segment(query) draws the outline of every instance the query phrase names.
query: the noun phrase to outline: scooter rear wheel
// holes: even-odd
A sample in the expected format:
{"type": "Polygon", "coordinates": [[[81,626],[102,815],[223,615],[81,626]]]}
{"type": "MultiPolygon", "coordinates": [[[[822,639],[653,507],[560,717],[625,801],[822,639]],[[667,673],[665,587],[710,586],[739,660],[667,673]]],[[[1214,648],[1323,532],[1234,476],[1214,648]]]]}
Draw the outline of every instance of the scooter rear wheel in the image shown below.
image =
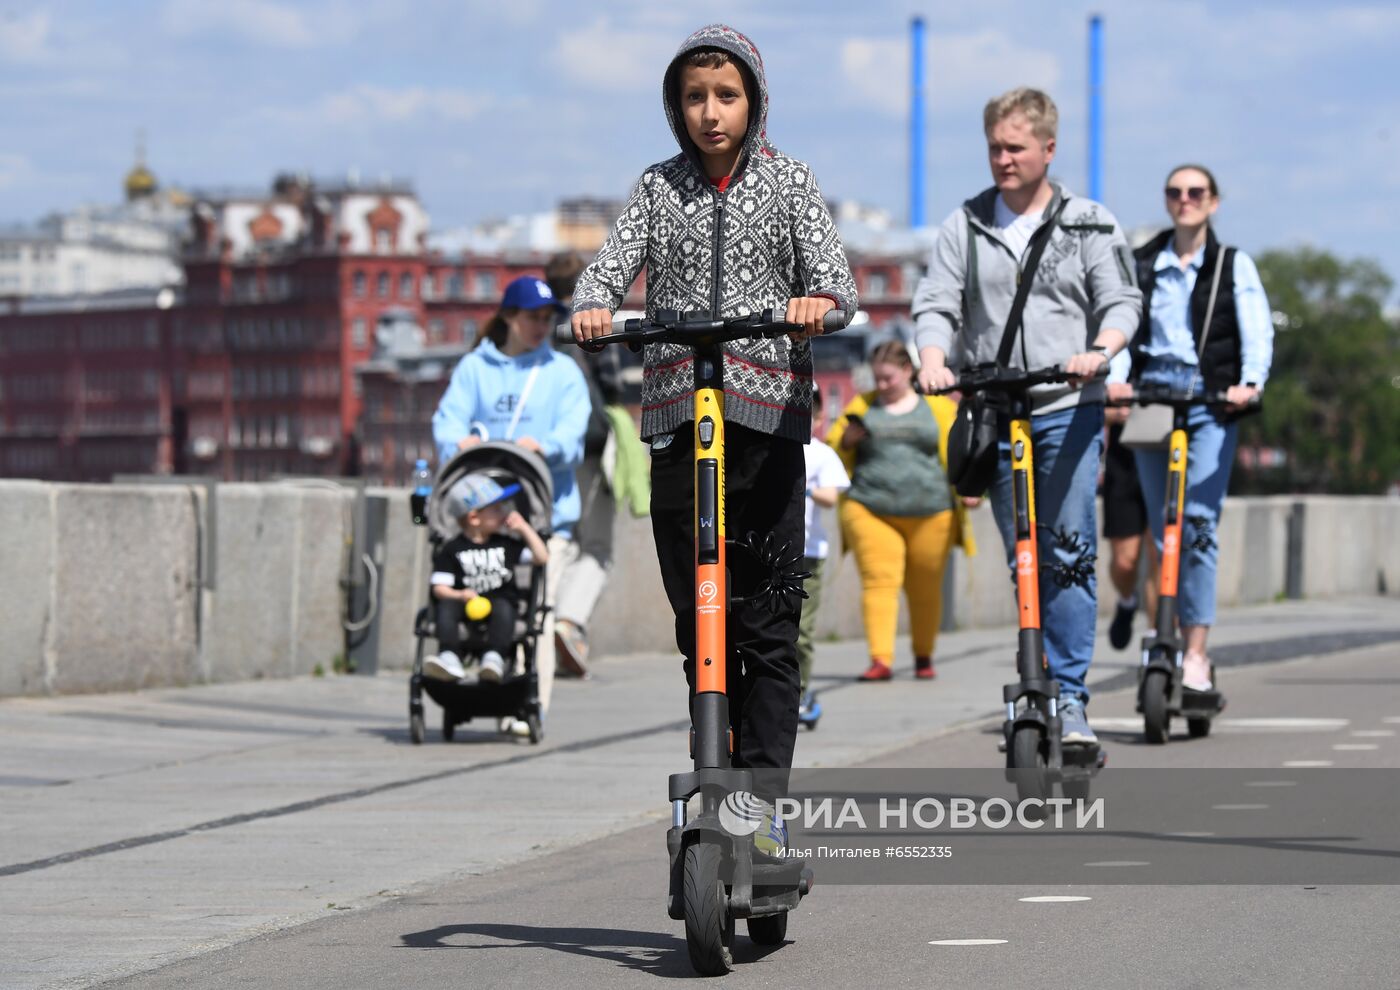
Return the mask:
{"type": "Polygon", "coordinates": [[[687,949],[693,968],[703,976],[719,976],[730,972],[733,967],[731,948],[734,931],[734,918],[729,914],[725,887],[720,877],[721,855],[719,847],[711,842],[699,841],[691,844],[685,849],[683,869],[683,900],[687,949]]]}
{"type": "Polygon", "coordinates": [[[1148,670],[1142,682],[1140,699],[1142,708],[1146,741],[1150,744],[1158,745],[1168,743],[1170,730],[1170,715],[1168,708],[1169,679],[1166,672],[1158,669],[1148,670]]]}
{"type": "Polygon", "coordinates": [[[1010,750],[1012,768],[1017,771],[1015,775],[1019,802],[1034,799],[1044,801],[1049,795],[1049,784],[1047,779],[1045,758],[1043,752],[1044,733],[1037,725],[1018,725],[1013,732],[1010,750]]]}
{"type": "Polygon", "coordinates": [[[788,912],[784,911],[780,913],[747,918],[747,928],[750,940],[756,944],[768,946],[780,945],[785,941],[788,921],[788,912]]]}
{"type": "Polygon", "coordinates": [[[424,718],[421,712],[415,712],[410,714],[410,734],[411,742],[416,745],[420,745],[424,742],[425,734],[425,729],[424,718]]]}

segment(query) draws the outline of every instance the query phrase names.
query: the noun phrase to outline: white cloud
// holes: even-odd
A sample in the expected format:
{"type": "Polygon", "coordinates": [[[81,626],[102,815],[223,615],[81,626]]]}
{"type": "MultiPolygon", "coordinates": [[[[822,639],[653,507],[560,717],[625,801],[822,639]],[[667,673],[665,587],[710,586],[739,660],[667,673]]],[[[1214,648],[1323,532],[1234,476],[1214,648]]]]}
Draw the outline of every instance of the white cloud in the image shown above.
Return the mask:
{"type": "Polygon", "coordinates": [[[0,152],[0,190],[30,180],[33,174],[33,168],[29,160],[23,156],[11,153],[0,152]]]}
{"type": "Polygon", "coordinates": [[[47,44],[49,37],[50,22],[48,13],[44,11],[35,11],[27,16],[16,15],[8,13],[0,14],[0,52],[6,59],[21,62],[41,61],[49,55],[47,44]]]}
{"type": "Polygon", "coordinates": [[[227,37],[231,35],[259,45],[284,48],[307,48],[326,42],[344,34],[336,28],[344,24],[335,17],[309,16],[306,10],[272,0],[168,0],[162,14],[162,23],[168,32],[181,37],[206,35],[227,37]]]}
{"type": "MultiPolygon", "coordinates": [[[[925,72],[927,102],[933,110],[982,104],[991,97],[1020,84],[1053,90],[1061,75],[1059,59],[1054,53],[1018,45],[1000,31],[989,30],[966,34],[929,34],[925,72]]],[[[890,115],[907,114],[910,82],[910,57],[908,41],[901,37],[852,37],[843,42],[840,57],[842,75],[860,102],[890,115]]]]}
{"type": "Polygon", "coordinates": [[[649,31],[614,27],[607,18],[598,18],[590,25],[581,29],[569,28],[561,35],[552,52],[553,67],[571,79],[591,89],[619,92],[632,91],[645,86],[660,87],[663,73],[681,39],[671,32],[649,31]]]}
{"type": "Polygon", "coordinates": [[[421,117],[435,117],[446,120],[463,121],[473,118],[489,105],[489,98],[458,89],[414,87],[394,89],[365,84],[360,84],[348,90],[328,96],[321,101],[321,111],[334,123],[351,123],[368,119],[395,122],[407,121],[421,117]]]}

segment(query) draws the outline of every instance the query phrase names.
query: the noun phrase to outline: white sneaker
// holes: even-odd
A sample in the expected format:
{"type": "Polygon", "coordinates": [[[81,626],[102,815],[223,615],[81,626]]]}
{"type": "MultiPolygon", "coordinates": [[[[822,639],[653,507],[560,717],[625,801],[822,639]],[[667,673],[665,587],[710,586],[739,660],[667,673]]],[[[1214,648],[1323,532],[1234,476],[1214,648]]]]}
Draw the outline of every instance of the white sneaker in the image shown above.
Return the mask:
{"type": "Polygon", "coordinates": [[[466,671],[458,657],[450,651],[443,651],[437,655],[428,657],[423,664],[423,672],[425,676],[438,680],[449,681],[456,681],[466,677],[466,671]]]}
{"type": "Polygon", "coordinates": [[[502,657],[497,651],[488,651],[481,658],[479,677],[483,683],[499,683],[503,678],[505,671],[505,665],[502,657]]]}
{"type": "Polygon", "coordinates": [[[529,724],[524,720],[506,715],[499,720],[498,729],[501,733],[524,738],[528,738],[530,734],[529,724]]]}

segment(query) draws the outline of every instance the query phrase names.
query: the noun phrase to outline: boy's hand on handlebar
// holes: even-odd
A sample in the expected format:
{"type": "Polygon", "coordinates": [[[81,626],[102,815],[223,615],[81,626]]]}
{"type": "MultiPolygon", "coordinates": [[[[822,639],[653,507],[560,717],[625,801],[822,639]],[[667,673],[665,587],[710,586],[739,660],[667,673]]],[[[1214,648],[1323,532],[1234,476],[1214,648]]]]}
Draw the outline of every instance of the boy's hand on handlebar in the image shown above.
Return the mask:
{"type": "Polygon", "coordinates": [[[1246,385],[1236,385],[1228,388],[1226,392],[1227,409],[1231,412],[1241,412],[1254,400],[1258,397],[1260,391],[1257,387],[1246,385]]]}
{"type": "Polygon", "coordinates": [[[459,451],[475,446],[483,442],[479,435],[472,433],[460,439],[457,443],[457,447],[459,451]]]}
{"type": "Polygon", "coordinates": [[[606,336],[612,332],[613,315],[611,311],[601,308],[574,313],[571,319],[571,324],[575,340],[582,345],[597,337],[606,336]]]}
{"type": "Polygon", "coordinates": [[[517,439],[515,442],[518,446],[537,454],[542,454],[542,447],[533,437],[524,436],[517,439]]]}
{"type": "Polygon", "coordinates": [[[953,371],[942,364],[925,363],[920,369],[918,375],[919,390],[925,394],[933,394],[939,391],[953,388],[957,382],[957,378],[953,371]]]}
{"type": "Polygon", "coordinates": [[[827,313],[836,308],[833,300],[823,297],[793,297],[788,302],[784,321],[790,324],[801,324],[803,329],[789,334],[789,338],[794,341],[821,335],[823,331],[823,318],[827,313]]]}
{"type": "Polygon", "coordinates": [[[1087,351],[1075,355],[1063,365],[1063,370],[1069,377],[1070,383],[1077,388],[1091,381],[1107,368],[1109,361],[1108,355],[1100,351],[1087,351]]]}

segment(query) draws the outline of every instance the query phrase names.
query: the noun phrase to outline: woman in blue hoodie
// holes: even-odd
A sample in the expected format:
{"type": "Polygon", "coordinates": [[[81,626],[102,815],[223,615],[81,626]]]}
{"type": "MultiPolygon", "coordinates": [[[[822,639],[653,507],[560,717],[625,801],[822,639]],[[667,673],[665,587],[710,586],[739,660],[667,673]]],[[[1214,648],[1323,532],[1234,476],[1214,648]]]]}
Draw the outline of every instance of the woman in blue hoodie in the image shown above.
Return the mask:
{"type": "MultiPolygon", "coordinates": [[[[473,350],[459,362],[432,421],[440,463],[445,463],[461,450],[484,441],[509,441],[540,454],[551,469],[554,488],[550,560],[564,559],[562,551],[579,516],[580,502],[573,471],[583,456],[583,440],[591,408],[586,382],[573,359],[555,352],[549,343],[552,330],[565,313],[544,281],[532,276],[522,276],[507,284],[499,310],[487,324],[473,350]]],[[[542,707],[548,708],[555,664],[552,618],[547,618],[537,657],[542,707]]],[[[552,564],[546,567],[546,602],[553,606],[559,571],[552,564]]]]}

